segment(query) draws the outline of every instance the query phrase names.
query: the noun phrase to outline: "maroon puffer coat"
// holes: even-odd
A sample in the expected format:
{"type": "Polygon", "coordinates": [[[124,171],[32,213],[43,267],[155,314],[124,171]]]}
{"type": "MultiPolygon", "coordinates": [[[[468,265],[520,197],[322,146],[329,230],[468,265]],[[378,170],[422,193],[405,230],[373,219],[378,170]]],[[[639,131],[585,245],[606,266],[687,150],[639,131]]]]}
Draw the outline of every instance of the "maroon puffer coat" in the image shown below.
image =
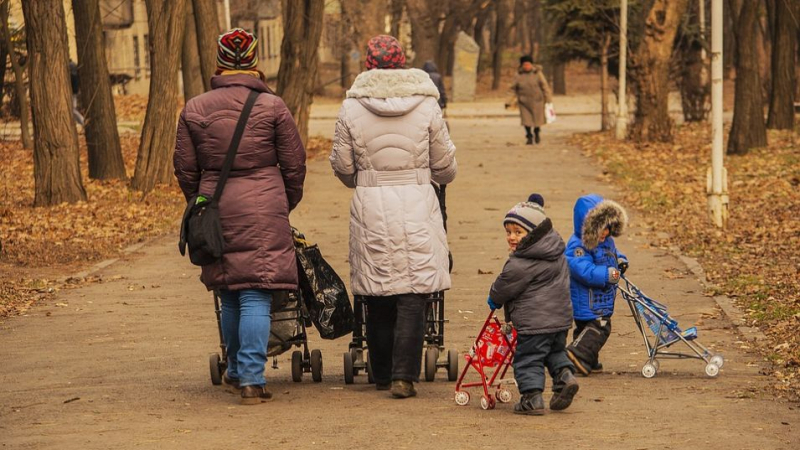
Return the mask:
{"type": "Polygon", "coordinates": [[[288,218],[290,211],[301,201],[305,174],[305,150],[290,112],[279,97],[270,93],[264,83],[249,74],[215,76],[211,82],[213,90],[189,100],[181,113],[174,156],[175,175],[187,200],[199,194],[209,197],[213,196],[222,166],[240,114],[251,89],[262,92],[255,103],[240,143],[234,163],[219,203],[221,220],[225,241],[224,255],[220,261],[203,267],[201,279],[208,289],[224,288],[234,290],[253,288],[272,289],[295,289],[297,285],[297,270],[292,236],[288,218]]]}

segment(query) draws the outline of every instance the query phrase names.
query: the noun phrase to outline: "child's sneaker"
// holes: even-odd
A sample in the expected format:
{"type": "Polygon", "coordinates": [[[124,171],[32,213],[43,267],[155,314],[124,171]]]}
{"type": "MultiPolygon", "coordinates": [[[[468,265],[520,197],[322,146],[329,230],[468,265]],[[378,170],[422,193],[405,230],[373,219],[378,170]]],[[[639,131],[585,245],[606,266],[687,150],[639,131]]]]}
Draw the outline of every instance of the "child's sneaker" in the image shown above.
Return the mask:
{"type": "Polygon", "coordinates": [[[579,386],[577,381],[569,368],[563,368],[554,381],[554,394],[550,401],[550,410],[564,410],[570,406],[579,389],[579,386]]]}
{"type": "Polygon", "coordinates": [[[514,407],[514,414],[531,415],[541,415],[545,414],[545,409],[544,402],[541,391],[534,391],[530,393],[523,394],[519,402],[514,407]]]}

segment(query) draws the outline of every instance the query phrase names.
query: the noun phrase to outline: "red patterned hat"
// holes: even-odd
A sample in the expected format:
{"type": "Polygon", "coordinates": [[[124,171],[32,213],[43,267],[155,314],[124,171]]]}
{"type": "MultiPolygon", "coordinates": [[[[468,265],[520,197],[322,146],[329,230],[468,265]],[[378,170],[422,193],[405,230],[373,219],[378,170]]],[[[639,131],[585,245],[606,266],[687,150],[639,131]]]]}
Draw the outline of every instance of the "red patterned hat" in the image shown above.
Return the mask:
{"type": "Polygon", "coordinates": [[[380,35],[372,38],[368,43],[366,62],[366,67],[368,70],[375,69],[400,69],[404,67],[406,62],[406,58],[403,50],[399,42],[394,37],[386,35],[380,35]]]}
{"type": "Polygon", "coordinates": [[[218,40],[217,67],[221,70],[255,70],[258,64],[257,47],[257,38],[243,29],[239,28],[235,28],[221,35],[218,40]]]}

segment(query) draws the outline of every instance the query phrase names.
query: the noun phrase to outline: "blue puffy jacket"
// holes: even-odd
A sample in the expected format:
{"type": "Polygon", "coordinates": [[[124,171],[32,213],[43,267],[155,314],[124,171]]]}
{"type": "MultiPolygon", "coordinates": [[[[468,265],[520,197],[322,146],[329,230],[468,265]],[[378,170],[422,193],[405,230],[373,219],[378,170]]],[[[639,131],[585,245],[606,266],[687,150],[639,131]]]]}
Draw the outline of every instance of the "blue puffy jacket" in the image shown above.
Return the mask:
{"type": "Polygon", "coordinates": [[[592,320],[613,314],[615,297],[617,292],[617,283],[609,283],[609,267],[618,268],[618,259],[628,259],[617,250],[612,236],[620,236],[627,223],[627,215],[621,206],[596,194],[589,194],[578,199],[574,208],[574,233],[570,238],[565,252],[570,270],[570,292],[575,320],[592,320]],[[611,233],[600,243],[600,235],[605,228],[611,233]]]}

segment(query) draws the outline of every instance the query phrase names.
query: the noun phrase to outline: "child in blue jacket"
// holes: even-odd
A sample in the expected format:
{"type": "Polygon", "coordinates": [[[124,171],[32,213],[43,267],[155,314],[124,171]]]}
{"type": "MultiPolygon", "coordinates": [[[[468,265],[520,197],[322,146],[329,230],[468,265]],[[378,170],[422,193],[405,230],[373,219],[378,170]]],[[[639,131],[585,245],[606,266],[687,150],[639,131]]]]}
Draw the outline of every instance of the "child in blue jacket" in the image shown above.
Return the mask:
{"type": "Polygon", "coordinates": [[[570,238],[565,251],[570,272],[570,291],[576,328],[573,333],[573,341],[567,348],[567,355],[581,374],[588,375],[593,371],[601,371],[603,366],[598,362],[599,353],[611,333],[611,317],[613,313],[618,281],[628,266],[627,258],[617,250],[613,237],[621,236],[628,221],[626,211],[619,205],[594,193],[578,198],[574,208],[574,233],[570,238]]]}

